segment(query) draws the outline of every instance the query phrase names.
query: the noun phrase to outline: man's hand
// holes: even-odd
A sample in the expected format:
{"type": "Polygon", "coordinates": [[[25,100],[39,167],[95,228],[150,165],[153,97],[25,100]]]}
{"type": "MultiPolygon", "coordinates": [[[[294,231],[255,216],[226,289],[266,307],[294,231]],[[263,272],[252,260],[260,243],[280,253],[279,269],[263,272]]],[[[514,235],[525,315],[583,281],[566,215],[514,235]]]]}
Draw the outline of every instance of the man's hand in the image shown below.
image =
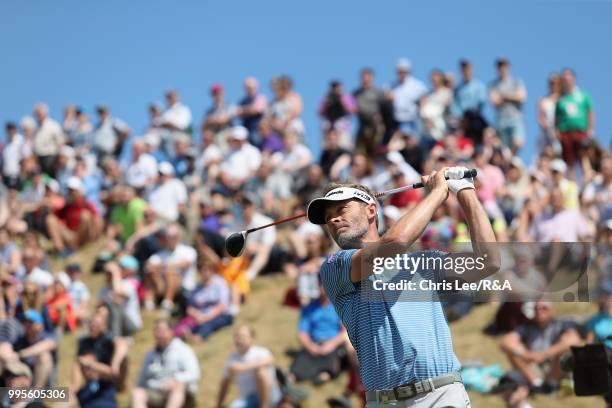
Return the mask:
{"type": "Polygon", "coordinates": [[[449,178],[447,181],[448,187],[452,192],[456,194],[460,191],[464,189],[475,189],[474,184],[473,178],[463,178],[465,174],[469,169],[465,167],[452,167],[447,169],[445,175],[449,178]]]}
{"type": "Polygon", "coordinates": [[[429,193],[436,191],[442,192],[446,198],[448,195],[448,186],[444,176],[447,169],[446,166],[439,171],[433,171],[430,175],[421,177],[421,182],[423,183],[425,190],[429,193]]]}

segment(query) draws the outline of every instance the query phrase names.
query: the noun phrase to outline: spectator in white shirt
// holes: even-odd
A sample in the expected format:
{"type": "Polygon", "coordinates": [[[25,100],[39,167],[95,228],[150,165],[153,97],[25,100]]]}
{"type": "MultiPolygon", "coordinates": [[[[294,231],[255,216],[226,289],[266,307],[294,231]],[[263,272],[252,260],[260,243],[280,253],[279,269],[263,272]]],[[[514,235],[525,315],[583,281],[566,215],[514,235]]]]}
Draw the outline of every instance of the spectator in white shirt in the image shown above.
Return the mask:
{"type": "Polygon", "coordinates": [[[34,135],[33,144],[34,153],[37,157],[40,165],[44,172],[52,176],[54,175],[55,168],[55,163],[61,147],[64,143],[64,136],[62,128],[59,123],[48,116],[49,109],[47,105],[41,103],[34,106],[34,115],[38,123],[38,127],[34,135]]]}
{"type": "Polygon", "coordinates": [[[144,188],[150,185],[155,181],[157,174],[157,162],[154,156],[148,153],[146,142],[148,135],[144,137],[133,141],[131,145],[132,149],[132,157],[125,171],[125,179],[128,184],[135,188],[140,189],[144,188]]]}
{"type": "Polygon", "coordinates": [[[146,265],[146,279],[148,288],[147,293],[146,308],[152,309],[154,305],[154,298],[162,298],[162,310],[173,311],[175,296],[182,291],[182,295],[188,294],[195,289],[196,285],[197,267],[196,268],[197,252],[193,247],[181,243],[182,232],[178,225],[172,224],[158,234],[159,244],[163,249],[149,258],[146,265]]]}
{"type": "Polygon", "coordinates": [[[16,124],[12,122],[8,122],[5,127],[7,135],[7,142],[2,151],[2,173],[4,183],[10,188],[17,188],[19,182],[20,170],[20,164],[21,160],[24,156],[24,151],[25,139],[18,131],[16,124]]]}
{"type": "MultiPolygon", "coordinates": [[[[266,266],[269,262],[272,249],[276,240],[276,227],[271,227],[249,234],[246,247],[245,256],[252,257],[247,273],[250,280],[253,280],[266,266]]],[[[246,230],[273,222],[272,219],[258,212],[260,201],[258,196],[248,192],[243,194],[242,202],[243,230],[246,230]]]]}
{"type": "Polygon", "coordinates": [[[27,248],[23,251],[22,260],[23,268],[18,273],[18,277],[23,285],[27,282],[35,283],[40,289],[43,294],[54,282],[53,275],[49,272],[40,268],[39,266],[41,258],[39,253],[35,250],[31,248],[27,248]]]}
{"type": "Polygon", "coordinates": [[[25,144],[23,152],[24,157],[28,157],[33,154],[34,136],[36,129],[36,121],[30,116],[25,116],[21,119],[19,124],[22,130],[25,140],[25,144]]]}
{"type": "Polygon", "coordinates": [[[82,322],[86,320],[89,302],[91,295],[87,285],[82,280],[82,271],[80,265],[76,263],[73,263],[66,266],[66,272],[70,280],[70,282],[67,288],[72,303],[73,309],[77,322],[82,322]]]}
{"type": "Polygon", "coordinates": [[[231,408],[236,407],[275,407],[282,396],[276,379],[274,365],[274,357],[268,349],[253,344],[255,334],[252,328],[246,325],[241,325],[235,330],[234,341],[237,350],[231,353],[225,362],[222,383],[221,381],[217,404],[218,408],[223,406],[230,386],[233,381],[237,386],[239,391],[239,397],[228,406],[231,408]]]}
{"type": "Polygon", "coordinates": [[[172,131],[177,130],[182,131],[186,131],[191,124],[192,116],[190,108],[179,101],[179,93],[175,90],[168,90],[165,95],[167,104],[167,110],[157,119],[156,124],[158,126],[172,131]]]}
{"type": "Polygon", "coordinates": [[[135,408],[144,408],[152,406],[162,406],[168,408],[182,408],[186,402],[193,399],[197,391],[197,387],[200,377],[200,370],[197,356],[191,347],[178,338],[173,337],[173,332],[168,321],[164,319],[158,319],[154,326],[155,348],[147,354],[144,360],[137,387],[132,391],[131,406],[135,408]]]}
{"type": "Polygon", "coordinates": [[[411,76],[412,64],[407,58],[401,58],[396,65],[398,80],[391,92],[391,96],[393,100],[394,118],[402,132],[407,133],[413,133],[417,130],[418,105],[420,98],[426,94],[427,88],[423,82],[411,76]]]}
{"type": "Polygon", "coordinates": [[[100,156],[109,155],[113,155],[118,156],[122,148],[125,141],[129,136],[131,130],[126,123],[119,119],[112,117],[109,108],[104,105],[100,105],[95,108],[99,117],[99,121],[94,132],[94,147],[100,156]]]}
{"type": "Polygon", "coordinates": [[[310,149],[305,145],[299,142],[299,135],[294,130],[287,130],[283,139],[285,148],[285,152],[280,161],[279,166],[280,170],[291,175],[295,179],[301,174],[303,174],[305,169],[312,163],[313,159],[310,149]]]}
{"type": "Polygon", "coordinates": [[[231,129],[228,142],[231,149],[221,165],[221,181],[223,185],[230,193],[238,191],[248,179],[254,176],[261,163],[261,152],[254,146],[248,142],[248,131],[243,126],[237,126],[231,129]]]}
{"type": "Polygon", "coordinates": [[[180,180],[174,177],[174,168],[170,162],[163,162],[158,165],[158,179],[157,184],[150,193],[148,200],[150,207],[160,216],[170,221],[177,221],[185,214],[188,195],[185,184],[180,180]]]}

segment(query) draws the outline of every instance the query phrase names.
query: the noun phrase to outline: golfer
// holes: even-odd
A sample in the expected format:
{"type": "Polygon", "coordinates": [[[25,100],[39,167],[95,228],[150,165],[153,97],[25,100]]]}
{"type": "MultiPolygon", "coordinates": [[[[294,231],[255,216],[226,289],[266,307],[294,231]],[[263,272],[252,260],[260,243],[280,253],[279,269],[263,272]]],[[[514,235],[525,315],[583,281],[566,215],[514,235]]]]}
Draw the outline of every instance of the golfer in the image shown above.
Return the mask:
{"type": "MultiPolygon", "coordinates": [[[[371,284],[372,270],[363,270],[367,253],[366,244],[411,244],[419,238],[438,207],[444,203],[451,191],[456,195],[465,215],[470,232],[474,254],[488,259],[486,274],[494,273],[499,267],[499,255],[493,245],[483,244],[495,242],[495,236],[487,216],[475,193],[473,180],[461,178],[468,169],[461,167],[444,168],[421,178],[427,192],[426,197],[413,209],[402,217],[380,237],[377,230],[378,207],[372,192],[364,186],[355,184],[332,184],[327,187],[323,198],[317,198],[310,203],[307,210],[308,219],[315,224],[326,225],[329,232],[341,250],[327,258],[320,269],[325,291],[334,305],[346,328],[350,339],[358,354],[361,378],[367,390],[367,408],[406,407],[471,407],[470,401],[459,374],[460,364],[453,351],[450,330],[440,302],[436,301],[417,302],[393,301],[369,302],[360,297],[361,286],[371,284]]],[[[441,256],[439,252],[432,252],[432,256],[441,256]]]]}

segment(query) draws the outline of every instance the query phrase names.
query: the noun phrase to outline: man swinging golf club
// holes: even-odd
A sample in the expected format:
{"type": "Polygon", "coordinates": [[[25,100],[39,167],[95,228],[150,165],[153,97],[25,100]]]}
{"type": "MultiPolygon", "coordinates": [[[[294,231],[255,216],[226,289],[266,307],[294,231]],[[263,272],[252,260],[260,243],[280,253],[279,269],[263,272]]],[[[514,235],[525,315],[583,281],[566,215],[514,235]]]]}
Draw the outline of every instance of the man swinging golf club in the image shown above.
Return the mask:
{"type": "MultiPolygon", "coordinates": [[[[329,232],[341,250],[328,258],[321,267],[321,276],[326,293],[334,305],[345,326],[358,355],[361,377],[367,391],[367,408],[400,407],[470,407],[470,401],[459,374],[460,364],[453,351],[450,330],[440,302],[434,301],[415,302],[387,301],[367,302],[360,295],[361,286],[369,284],[373,273],[365,261],[372,246],[396,243],[405,248],[419,238],[438,207],[444,203],[451,191],[456,195],[465,215],[470,232],[474,255],[488,259],[485,270],[476,275],[468,271],[461,276],[465,281],[476,280],[495,272],[499,267],[499,254],[494,246],[495,237],[488,218],[475,193],[473,179],[463,179],[464,174],[468,169],[461,167],[443,168],[421,178],[428,194],[416,207],[402,217],[380,237],[377,230],[377,205],[372,193],[364,186],[353,184],[332,184],[327,187],[323,198],[317,198],[310,203],[307,210],[308,219],[315,224],[326,225],[329,232]]],[[[439,251],[430,256],[443,256],[439,251]]],[[[417,276],[427,271],[416,271],[417,276]]]]}

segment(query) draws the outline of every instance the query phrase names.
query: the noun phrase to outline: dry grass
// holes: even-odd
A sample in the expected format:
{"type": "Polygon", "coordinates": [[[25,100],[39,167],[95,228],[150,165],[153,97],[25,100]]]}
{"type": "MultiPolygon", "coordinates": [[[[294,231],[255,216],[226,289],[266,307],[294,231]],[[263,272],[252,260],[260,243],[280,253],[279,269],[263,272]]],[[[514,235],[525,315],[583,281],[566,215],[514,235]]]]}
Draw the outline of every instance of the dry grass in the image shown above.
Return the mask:
{"type": "MultiPolygon", "coordinates": [[[[261,277],[254,282],[253,293],[241,311],[237,322],[247,323],[255,327],[258,343],[270,349],[276,357],[276,364],[286,369],[291,362],[285,353],[287,349],[297,347],[296,331],[298,315],[295,310],[281,307],[281,303],[285,290],[292,285],[287,279],[281,276],[261,277]]],[[[472,313],[452,326],[455,350],[461,361],[478,360],[485,364],[501,363],[504,368],[508,368],[505,357],[500,351],[495,339],[482,335],[481,329],[492,317],[495,310],[494,304],[476,307],[472,313]]],[[[201,378],[197,399],[199,407],[207,408],[215,405],[224,360],[233,347],[231,328],[226,328],[212,336],[211,341],[195,346],[201,368],[201,378]]],[[[144,312],[144,328],[136,337],[129,354],[130,362],[129,383],[131,387],[137,380],[141,363],[145,354],[152,348],[152,332],[151,326],[156,314],[144,312]]],[[[58,379],[60,387],[69,385],[71,368],[76,350],[76,340],[81,333],[65,335],[60,344],[58,379]]],[[[559,397],[538,397],[532,400],[532,404],[537,408],[577,407],[603,407],[602,400],[594,398],[559,397]]],[[[311,393],[305,407],[324,407],[326,397],[341,394],[347,381],[346,375],[342,375],[339,379],[322,387],[316,388],[305,386],[311,393]]],[[[473,407],[503,407],[502,401],[496,396],[485,396],[470,392],[473,407]]],[[[70,260],[82,263],[85,272],[89,270],[100,246],[91,246],[70,260]]],[[[560,313],[577,314],[591,314],[594,310],[594,304],[566,304],[560,306],[560,313]]],[[[103,283],[103,276],[87,274],[85,280],[94,295],[103,283]]],[[[119,396],[120,407],[129,407],[129,393],[124,393],[119,396]]],[[[64,265],[56,263],[56,271],[64,265]]],[[[235,388],[230,397],[235,395],[235,388]]],[[[354,398],[355,406],[358,400],[354,398]]]]}

